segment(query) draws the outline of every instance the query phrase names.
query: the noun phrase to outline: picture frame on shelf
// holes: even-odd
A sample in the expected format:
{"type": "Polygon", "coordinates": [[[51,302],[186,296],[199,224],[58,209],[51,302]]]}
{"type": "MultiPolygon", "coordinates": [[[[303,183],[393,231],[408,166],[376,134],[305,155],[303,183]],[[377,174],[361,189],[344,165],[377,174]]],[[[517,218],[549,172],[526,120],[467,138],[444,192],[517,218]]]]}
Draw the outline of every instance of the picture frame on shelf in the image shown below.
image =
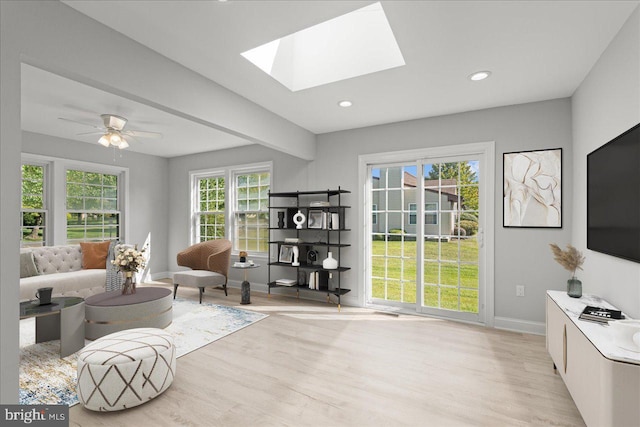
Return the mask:
{"type": "Polygon", "coordinates": [[[278,262],[291,264],[293,260],[293,245],[282,245],[280,246],[279,257],[278,262]]]}
{"type": "Polygon", "coordinates": [[[312,229],[323,229],[323,222],[324,212],[321,210],[309,210],[308,213],[307,228],[312,229]]]}

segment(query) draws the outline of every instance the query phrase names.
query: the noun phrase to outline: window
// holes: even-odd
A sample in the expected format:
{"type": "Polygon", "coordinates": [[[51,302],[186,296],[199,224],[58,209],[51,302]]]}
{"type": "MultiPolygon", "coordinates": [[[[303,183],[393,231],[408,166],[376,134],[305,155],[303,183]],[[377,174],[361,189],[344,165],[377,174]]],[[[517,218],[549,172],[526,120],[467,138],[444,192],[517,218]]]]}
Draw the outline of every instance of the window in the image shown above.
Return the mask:
{"type": "Polygon", "coordinates": [[[197,195],[195,216],[195,229],[196,231],[195,242],[201,242],[225,237],[225,210],[226,202],[225,179],[223,175],[214,175],[201,176],[196,178],[197,195]]]}
{"type": "Polygon", "coordinates": [[[120,238],[120,214],[118,193],[118,175],[83,171],[79,170],[67,169],[66,174],[66,239],[68,243],[84,241],[100,241],[120,238]]]}
{"type": "Polygon", "coordinates": [[[263,253],[268,251],[268,229],[269,225],[268,202],[268,196],[270,188],[270,180],[271,172],[262,170],[248,173],[240,172],[234,174],[234,184],[235,202],[233,216],[233,249],[256,253],[259,252],[263,253]]]}
{"type": "MultiPolygon", "coordinates": [[[[438,205],[437,201],[432,203],[425,203],[425,225],[436,225],[438,224],[437,220],[438,216],[437,215],[438,205]]],[[[417,204],[413,203],[409,203],[409,225],[416,225],[417,221],[416,216],[417,204]]]]}
{"type": "Polygon", "coordinates": [[[22,164],[21,207],[21,220],[20,247],[45,246],[47,243],[46,233],[47,229],[47,204],[45,187],[46,181],[46,166],[37,164],[22,164]]]}
{"type": "Polygon", "coordinates": [[[271,162],[245,166],[229,167],[220,169],[196,171],[191,172],[192,220],[192,244],[213,239],[226,238],[231,241],[235,252],[244,251],[254,254],[266,254],[268,250],[268,235],[269,223],[268,198],[271,182],[271,162]]]}
{"type": "Polygon", "coordinates": [[[437,225],[438,223],[438,205],[437,201],[432,203],[425,203],[425,225],[437,225]]]}
{"type": "Polygon", "coordinates": [[[376,204],[372,204],[372,225],[377,225],[378,221],[378,215],[377,211],[378,209],[378,205],[376,204]]]}
{"type": "Polygon", "coordinates": [[[416,225],[417,223],[416,215],[417,205],[416,203],[409,203],[409,225],[416,225]]]}

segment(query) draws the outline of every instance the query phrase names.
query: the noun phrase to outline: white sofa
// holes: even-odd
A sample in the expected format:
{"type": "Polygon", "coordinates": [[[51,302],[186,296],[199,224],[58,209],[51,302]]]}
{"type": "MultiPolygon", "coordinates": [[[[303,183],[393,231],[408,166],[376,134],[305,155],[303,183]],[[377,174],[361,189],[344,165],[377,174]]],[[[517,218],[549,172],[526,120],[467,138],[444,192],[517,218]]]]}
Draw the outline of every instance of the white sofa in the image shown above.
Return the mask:
{"type": "Polygon", "coordinates": [[[84,298],[99,293],[105,292],[107,269],[82,269],[82,254],[80,244],[74,245],[49,246],[21,249],[21,253],[31,251],[34,257],[35,265],[39,274],[29,277],[20,278],[20,301],[33,300],[38,289],[44,287],[53,287],[52,296],[78,296],[84,298]]]}

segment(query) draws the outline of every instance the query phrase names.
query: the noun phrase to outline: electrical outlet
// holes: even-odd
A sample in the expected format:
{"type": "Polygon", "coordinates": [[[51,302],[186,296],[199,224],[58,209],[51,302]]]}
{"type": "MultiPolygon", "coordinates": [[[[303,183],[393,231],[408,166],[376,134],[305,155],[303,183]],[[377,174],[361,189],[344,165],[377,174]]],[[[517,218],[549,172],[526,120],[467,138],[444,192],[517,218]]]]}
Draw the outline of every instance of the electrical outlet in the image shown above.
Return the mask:
{"type": "Polygon", "coordinates": [[[525,286],[523,285],[517,285],[516,288],[516,296],[519,297],[524,297],[525,295],[525,286]]]}

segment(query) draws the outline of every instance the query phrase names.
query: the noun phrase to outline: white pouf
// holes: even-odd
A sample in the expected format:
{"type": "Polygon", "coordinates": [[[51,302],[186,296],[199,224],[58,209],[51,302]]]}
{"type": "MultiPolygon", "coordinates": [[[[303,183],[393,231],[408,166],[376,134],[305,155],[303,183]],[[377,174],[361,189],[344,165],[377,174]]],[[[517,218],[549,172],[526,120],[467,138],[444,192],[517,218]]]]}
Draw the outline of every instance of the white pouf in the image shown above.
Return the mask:
{"type": "Polygon", "coordinates": [[[154,328],[136,328],[113,333],[97,339],[79,352],[77,364],[78,376],[77,394],[80,402],[88,409],[98,411],[116,411],[140,405],[164,392],[172,383],[176,369],[176,350],[172,335],[163,330],[154,328]]]}

